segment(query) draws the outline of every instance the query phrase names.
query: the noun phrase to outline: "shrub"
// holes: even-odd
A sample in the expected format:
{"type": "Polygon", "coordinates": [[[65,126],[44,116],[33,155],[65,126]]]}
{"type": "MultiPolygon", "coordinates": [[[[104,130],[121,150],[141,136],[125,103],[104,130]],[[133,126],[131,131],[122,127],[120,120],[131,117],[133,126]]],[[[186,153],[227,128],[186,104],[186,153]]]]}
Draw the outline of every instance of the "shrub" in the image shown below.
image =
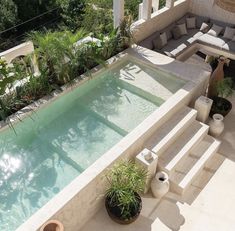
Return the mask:
{"type": "Polygon", "coordinates": [[[1,0],[0,11],[0,32],[6,29],[15,25],[15,24],[18,20],[17,12],[17,8],[15,4],[12,0],[1,0]]]}
{"type": "Polygon", "coordinates": [[[57,2],[59,5],[61,9],[61,15],[65,24],[70,30],[75,31],[82,26],[81,25],[81,24],[83,20],[85,7],[86,6],[85,1],[86,0],[57,0],[57,2]]]}
{"type": "Polygon", "coordinates": [[[85,30],[89,32],[93,32],[95,36],[96,36],[101,33],[106,34],[113,30],[113,14],[112,9],[100,8],[95,7],[93,4],[87,4],[84,11],[84,16],[83,21],[81,25],[85,30]]]}

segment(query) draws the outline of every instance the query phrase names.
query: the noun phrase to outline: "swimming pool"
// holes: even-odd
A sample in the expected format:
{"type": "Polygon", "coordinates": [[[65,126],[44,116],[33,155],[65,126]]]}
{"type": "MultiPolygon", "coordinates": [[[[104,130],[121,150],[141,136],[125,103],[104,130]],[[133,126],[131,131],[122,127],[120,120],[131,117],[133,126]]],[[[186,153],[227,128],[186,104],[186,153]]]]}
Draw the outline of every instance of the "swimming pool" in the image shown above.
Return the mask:
{"type": "MultiPolygon", "coordinates": [[[[154,73],[152,69],[143,65],[125,60],[119,63],[112,68],[104,71],[94,78],[88,81],[47,105],[22,121],[14,125],[15,132],[11,129],[6,129],[0,133],[0,197],[1,201],[0,210],[0,231],[9,231],[14,230],[80,174],[102,155],[131,131],[164,102],[161,96],[154,95],[121,79],[122,73],[128,73],[128,69],[132,71],[132,75],[138,76],[139,68],[144,72],[148,72],[156,78],[159,74],[154,73]]],[[[177,86],[172,90],[172,94],[185,83],[183,82],[177,82],[177,86]]]]}

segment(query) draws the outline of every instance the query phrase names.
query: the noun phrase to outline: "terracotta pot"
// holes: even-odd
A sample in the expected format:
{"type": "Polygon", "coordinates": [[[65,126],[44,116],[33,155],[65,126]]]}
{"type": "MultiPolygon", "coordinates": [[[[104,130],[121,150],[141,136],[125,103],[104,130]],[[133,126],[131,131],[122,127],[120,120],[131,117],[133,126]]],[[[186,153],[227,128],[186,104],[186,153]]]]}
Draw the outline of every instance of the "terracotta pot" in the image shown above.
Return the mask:
{"type": "Polygon", "coordinates": [[[110,206],[110,198],[106,197],[105,200],[105,205],[107,212],[111,219],[117,223],[125,225],[127,224],[134,223],[132,222],[136,221],[140,214],[142,207],[142,202],[141,198],[138,193],[135,193],[136,198],[139,202],[139,206],[134,215],[127,220],[122,219],[122,218],[115,213],[115,210],[119,210],[122,208],[116,207],[118,206],[114,207],[110,206]]]}
{"type": "Polygon", "coordinates": [[[217,89],[217,83],[222,80],[224,79],[224,72],[223,68],[225,63],[226,63],[226,59],[225,57],[221,57],[218,59],[218,63],[217,67],[211,75],[209,82],[208,93],[208,98],[212,98],[218,96],[217,89]]]}
{"type": "Polygon", "coordinates": [[[40,229],[40,231],[64,231],[64,227],[62,223],[56,220],[50,220],[46,222],[40,229]]]}

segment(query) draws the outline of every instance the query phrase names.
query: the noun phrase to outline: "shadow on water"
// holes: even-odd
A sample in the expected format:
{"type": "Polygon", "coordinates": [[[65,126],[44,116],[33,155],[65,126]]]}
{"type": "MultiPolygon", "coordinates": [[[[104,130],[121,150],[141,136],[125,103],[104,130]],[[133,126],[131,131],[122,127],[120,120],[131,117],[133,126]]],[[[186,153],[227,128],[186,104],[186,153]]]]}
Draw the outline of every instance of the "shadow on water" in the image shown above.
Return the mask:
{"type": "Polygon", "coordinates": [[[86,93],[83,97],[73,98],[74,101],[67,104],[63,101],[66,109],[63,108],[40,111],[34,117],[37,119],[27,119],[17,125],[17,136],[10,130],[0,134],[0,198],[1,202],[0,207],[0,220],[3,226],[6,223],[12,224],[14,218],[16,227],[37,210],[77,176],[88,166],[102,154],[110,148],[122,138],[128,132],[110,121],[105,121],[105,119],[111,116],[115,116],[119,113],[118,108],[124,98],[127,105],[132,104],[132,99],[125,95],[122,87],[113,80],[108,80],[97,86],[92,92],[86,93]]]}
{"type": "MultiPolygon", "coordinates": [[[[62,188],[57,184],[58,172],[58,168],[63,168],[64,164],[76,170],[78,176],[85,169],[71,157],[63,146],[65,144],[77,144],[77,151],[79,154],[79,146],[82,142],[86,145],[96,142],[104,143],[104,131],[101,125],[88,116],[82,111],[77,114],[77,108],[71,108],[66,115],[62,114],[43,128],[37,125],[37,121],[23,122],[18,130],[17,136],[12,135],[12,131],[1,135],[1,139],[0,180],[0,198],[1,202],[0,209],[0,218],[4,219],[7,217],[3,214],[15,215],[18,220],[24,220],[39,208],[55,194],[59,192],[62,188]],[[32,124],[37,126],[32,130],[32,124]],[[79,124],[78,121],[84,122],[79,124]],[[65,122],[70,121],[70,123],[65,122]]],[[[117,89],[113,89],[108,94],[112,95],[113,91],[116,91],[117,95],[110,101],[104,97],[102,103],[108,103],[113,105],[117,102],[118,93],[117,89]]],[[[109,110],[110,113],[115,113],[115,110],[109,110]]],[[[92,153],[87,153],[91,155],[92,153]]]]}

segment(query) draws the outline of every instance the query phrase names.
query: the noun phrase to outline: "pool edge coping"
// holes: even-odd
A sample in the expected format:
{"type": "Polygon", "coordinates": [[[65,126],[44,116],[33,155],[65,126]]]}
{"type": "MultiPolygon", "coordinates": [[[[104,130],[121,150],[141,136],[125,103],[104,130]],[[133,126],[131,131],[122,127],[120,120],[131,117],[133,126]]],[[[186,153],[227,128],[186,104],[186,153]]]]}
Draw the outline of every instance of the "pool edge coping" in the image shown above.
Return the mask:
{"type": "MultiPolygon", "coordinates": [[[[185,101],[185,97],[189,97],[191,90],[196,88],[197,84],[192,82],[188,82],[183,88],[179,90],[141,123],[131,132],[115,145],[105,153],[89,167],[69,184],[59,193],[55,196],[36,212],[27,220],[23,224],[17,228],[17,231],[34,230],[34,231],[40,228],[41,225],[56,214],[60,210],[74,197],[98,176],[102,173],[114,162],[119,158],[120,158],[125,150],[130,147],[130,139],[133,143],[138,139],[140,139],[142,134],[146,132],[150,129],[151,125],[158,123],[165,115],[170,110],[172,105],[176,105],[176,102],[185,101]],[[166,111],[163,114],[163,108],[166,111]],[[112,154],[116,152],[116,155],[112,154]],[[75,190],[71,190],[72,187],[75,190]],[[156,117],[158,118],[156,122],[156,117]]],[[[128,55],[133,55],[128,53],[128,49],[120,54],[117,55],[108,60],[108,65],[116,63],[128,55]]],[[[71,88],[71,86],[66,86],[64,91],[56,96],[51,98],[47,103],[52,102],[52,100],[68,92],[71,88]]],[[[93,74],[99,74],[99,72],[103,70],[103,66],[99,66],[92,69],[93,74]]],[[[74,88],[78,87],[81,84],[89,80],[87,77],[84,82],[78,81],[78,83],[72,86],[74,88]]],[[[183,103],[186,105],[188,102],[183,103]]],[[[36,109],[42,108],[41,106],[36,109]]],[[[27,116],[28,114],[24,115],[27,116]]]]}

